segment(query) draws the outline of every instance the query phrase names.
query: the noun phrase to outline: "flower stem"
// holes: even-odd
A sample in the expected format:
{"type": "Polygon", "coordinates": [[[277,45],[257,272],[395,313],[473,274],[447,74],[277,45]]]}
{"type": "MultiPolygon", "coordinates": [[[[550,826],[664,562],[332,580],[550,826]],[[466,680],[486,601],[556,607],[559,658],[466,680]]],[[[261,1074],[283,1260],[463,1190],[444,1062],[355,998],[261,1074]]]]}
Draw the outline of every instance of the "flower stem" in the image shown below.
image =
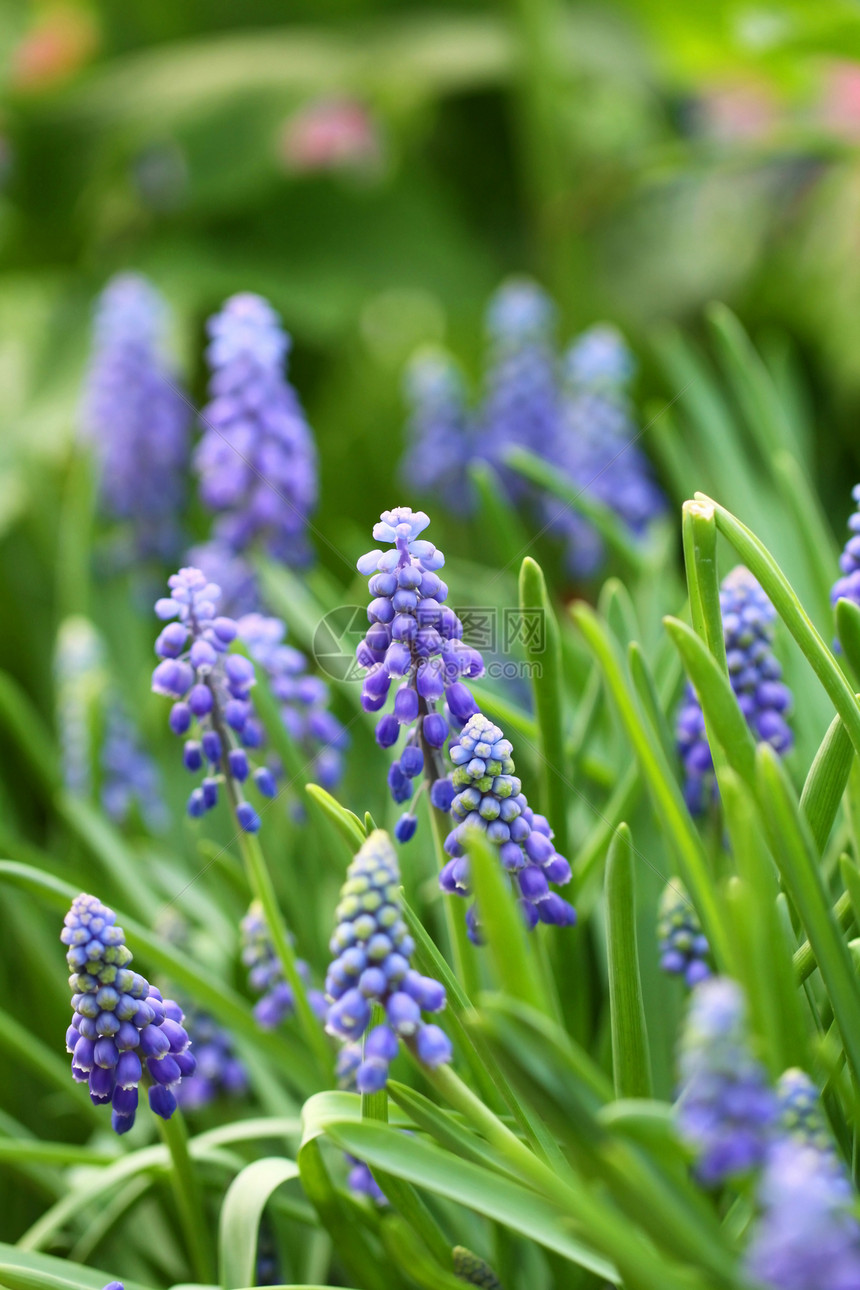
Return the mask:
{"type": "Polygon", "coordinates": [[[188,1149],[188,1141],[185,1123],[181,1113],[176,1112],[168,1121],[156,1116],[160,1133],[171,1158],[170,1179],[176,1202],[179,1221],[184,1233],[190,1263],[197,1281],[203,1284],[213,1284],[216,1271],[211,1256],[213,1245],[208,1235],[202,1196],[198,1181],[188,1149]]]}
{"type": "MultiPolygon", "coordinates": [[[[474,948],[469,940],[467,924],[456,897],[445,895],[443,899],[446,926],[452,955],[455,974],[460,981],[467,996],[473,999],[477,997],[480,986],[474,948]]],[[[440,871],[447,859],[443,844],[451,823],[450,818],[431,806],[430,815],[438,867],[440,871]]]]}
{"type": "Polygon", "coordinates": [[[332,1062],[332,1053],[320,1023],[314,1014],[307,999],[306,988],[297,968],[296,956],[281,914],[273,884],[258,838],[239,829],[239,841],[251,889],[261,905],[275,951],[281,963],[286,980],[294,995],[296,1014],[310,1049],[317,1059],[325,1084],[329,1085],[332,1062]]]}

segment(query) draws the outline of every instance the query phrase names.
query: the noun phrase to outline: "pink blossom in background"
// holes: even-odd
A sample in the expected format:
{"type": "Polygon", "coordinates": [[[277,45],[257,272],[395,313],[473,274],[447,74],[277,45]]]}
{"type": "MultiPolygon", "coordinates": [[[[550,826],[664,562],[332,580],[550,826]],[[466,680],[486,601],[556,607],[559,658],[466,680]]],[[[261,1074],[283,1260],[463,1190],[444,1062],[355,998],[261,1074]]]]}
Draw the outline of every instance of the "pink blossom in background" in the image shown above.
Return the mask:
{"type": "Polygon", "coordinates": [[[10,72],[10,82],[14,89],[32,91],[48,88],[70,77],[88,61],[98,47],[98,34],[92,19],[80,9],[70,6],[59,6],[47,10],[21,39],[12,53],[10,72]]]}
{"type": "Polygon", "coordinates": [[[772,135],[779,121],[779,109],[776,99],[769,87],[763,83],[748,81],[713,85],[705,89],[698,101],[696,115],[701,133],[718,142],[758,142],[772,135]]]}
{"type": "Polygon", "coordinates": [[[382,158],[382,146],[378,126],[367,109],[358,101],[345,98],[323,98],[305,104],[289,117],[283,126],[279,150],[282,161],[288,170],[301,173],[345,169],[369,170],[378,167],[382,158]]]}
{"type": "Polygon", "coordinates": [[[831,132],[851,140],[860,139],[860,63],[846,60],[830,62],[825,71],[823,91],[818,113],[819,123],[831,132]]]}

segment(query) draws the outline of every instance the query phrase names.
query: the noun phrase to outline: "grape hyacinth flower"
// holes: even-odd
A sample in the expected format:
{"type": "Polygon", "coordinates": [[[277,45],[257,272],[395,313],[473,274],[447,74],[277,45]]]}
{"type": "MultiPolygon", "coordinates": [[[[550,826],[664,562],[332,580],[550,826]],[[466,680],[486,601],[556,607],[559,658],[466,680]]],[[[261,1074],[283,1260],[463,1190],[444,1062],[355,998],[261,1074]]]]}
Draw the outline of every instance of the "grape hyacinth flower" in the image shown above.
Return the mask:
{"type": "Polygon", "coordinates": [[[691,988],[711,976],[708,941],[704,935],[698,917],[683,883],[678,877],[669,881],[661,897],[657,930],[661,957],[659,966],[668,973],[682,976],[687,986],[691,988]]]}
{"type": "MultiPolygon", "coordinates": [[[[464,846],[470,829],[479,829],[498,850],[500,862],[513,879],[526,925],[531,930],[540,922],[562,926],[574,925],[576,918],[575,908],[550,888],[549,883],[565,885],[571,878],[570,864],[553,848],[551,828],[544,817],[531,810],[515,772],[511,745],[501,730],[480,712],[471,716],[458,736],[449,746],[449,756],[456,767],[449,783],[454,794],[449,810],[456,823],[445,841],[445,851],[452,857],[440,872],[440,887],[448,894],[469,896],[469,865],[464,846]]],[[[476,909],[472,905],[467,914],[470,939],[480,944],[476,909]]]]}
{"type": "Polygon", "coordinates": [[[697,1175],[709,1187],[760,1166],[764,1160],[775,1125],[777,1110],[775,1097],[767,1082],[765,1071],[751,1053],[747,1037],[745,1004],[740,986],[726,977],[713,977],[696,986],[691,996],[680,1045],[680,1090],[676,1109],[679,1132],[695,1155],[697,1175]]]}
{"type": "MultiPolygon", "coordinates": [[[[457,615],[445,605],[449,589],[436,572],[444,566],[444,556],[433,544],[417,536],[431,523],[427,515],[404,506],[383,513],[373,530],[374,539],[393,544],[392,549],[369,551],[356,562],[359,572],[369,576],[369,590],[373,598],[367,610],[370,627],[356,650],[357,663],[366,669],[361,699],[365,711],[374,712],[384,708],[393,680],[396,684],[393,711],[378,720],[375,739],[383,749],[397,745],[402,728],[408,730],[403,751],[389,769],[388,783],[395,802],[405,804],[413,796],[413,782],[433,761],[437,780],[443,776],[440,753],[448,738],[451,725],[458,729],[478,708],[462,677],[479,677],[485,669],[480,653],[462,643],[463,627],[457,615]]],[[[416,816],[407,811],[395,830],[399,841],[406,841],[415,832],[416,816]]],[[[430,798],[444,810],[451,804],[435,799],[435,788],[430,798]]]]}
{"type": "Polygon", "coordinates": [[[619,401],[626,397],[626,390],[637,369],[635,360],[620,331],[609,323],[597,323],[581,333],[568,348],[565,358],[566,375],[571,388],[578,391],[601,391],[619,401]]]}
{"type": "Polygon", "coordinates": [[[229,298],[220,312],[210,319],[207,357],[212,374],[210,384],[211,399],[202,414],[204,432],[194,457],[203,504],[218,514],[213,537],[241,555],[257,544],[274,558],[296,566],[306,564],[309,557],[306,529],[317,499],[317,455],[312,435],[296,393],[283,372],[291,341],[272,306],[258,294],[242,293],[229,298]]]}
{"type": "Polygon", "coordinates": [[[856,1196],[846,1174],[826,1153],[788,1137],[773,1145],[757,1193],[762,1213],[754,1227],[746,1256],[746,1269],[756,1281],[777,1290],[856,1290],[860,1285],[860,1224],[856,1216],[856,1196]]]}
{"type": "MultiPolygon", "coordinates": [[[[262,996],[254,1007],[254,1016],[259,1026],[265,1030],[274,1029],[294,1013],[295,999],[292,989],[284,977],[283,969],[270,938],[270,933],[260,903],[254,900],[241,923],[242,962],[249,970],[248,980],[251,989],[262,996]]],[[[320,1019],[324,1020],[328,1009],[325,998],[319,990],[307,989],[307,995],[311,1008],[320,1019]]],[[[310,980],[310,970],[304,960],[296,960],[296,968],[304,983],[310,980]]]]}
{"type": "Polygon", "coordinates": [[[315,779],[329,792],[336,786],[342,773],[343,755],[349,745],[348,733],[336,716],[329,710],[329,688],[323,680],[310,672],[307,658],[303,653],[285,642],[286,627],[282,620],[257,613],[243,615],[237,624],[238,634],[254,660],[267,673],[273,696],[279,702],[282,721],[290,736],[312,760],[315,779]]]}
{"type": "Polygon", "coordinates": [[[329,946],[334,957],[326,977],[326,996],[331,1000],[326,1029],[340,1040],[351,1043],[363,1040],[362,1058],[355,1070],[356,1087],[360,1093],[376,1093],[386,1086],[389,1066],[397,1053],[400,1037],[421,1063],[431,1069],[450,1061],[453,1052],[449,1039],[437,1025],[425,1022],[421,1012],[439,1013],[447,1003],[444,986],[409,967],[414,945],[402,916],[400,901],[400,875],[396,855],[387,834],[379,829],[370,834],[349,867],[336,912],[337,926],[329,946]],[[375,1004],[384,1011],[385,1020],[369,1029],[375,1004]]]}
{"type": "Polygon", "coordinates": [[[180,1008],[129,967],[133,957],[113,911],[89,894],[79,894],[65,917],[61,940],[66,946],[72,993],[73,1018],[66,1034],[66,1049],[72,1053],[72,1075],[77,1082],[87,1083],[93,1103],[112,1105],[112,1126],[119,1135],[132,1128],[138,1104],[138,1085],[147,1082],[150,1107],[160,1118],[169,1119],[178,1105],[175,1091],[183,1076],[193,1075],[196,1065],[180,1008]]]}
{"type": "Polygon", "coordinates": [[[822,1104],[820,1091],[805,1072],[797,1068],[790,1068],[784,1072],[777,1083],[778,1119],[778,1129],[781,1134],[836,1158],[834,1142],[822,1104]]]}
{"type": "Polygon", "coordinates": [[[190,403],[178,386],[176,375],[162,357],[168,314],[162,297],[146,279],[135,273],[122,273],[113,278],[100,296],[95,317],[93,351],[87,378],[82,419],[82,431],[93,444],[101,465],[100,495],[108,517],[130,525],[136,555],[165,557],[177,550],[176,516],[182,512],[185,494],[185,473],[190,444],[190,403]]]}
{"type": "Polygon", "coordinates": [[[203,1108],[223,1096],[230,1098],[242,1097],[249,1087],[247,1073],[234,1048],[232,1036],[209,1014],[195,1007],[186,1007],[184,1024],[192,1042],[196,1059],[196,1069],[192,1075],[183,1079],[176,1091],[178,1105],[186,1112],[203,1108]]]}
{"type": "MultiPolygon", "coordinates": [[[[544,446],[542,454],[574,485],[615,513],[635,537],[643,538],[653,521],[666,511],[667,502],[655,480],[649,460],[636,444],[637,435],[624,388],[633,370],[633,358],[614,328],[598,327],[584,333],[572,344],[562,362],[563,398],[554,438],[544,446]]],[[[590,576],[605,562],[605,542],[587,519],[562,502],[547,495],[542,499],[542,513],[551,531],[566,541],[568,567],[575,576],[590,576]]]]}
{"type": "Polygon", "coordinates": [[[253,834],[260,828],[260,816],[243,795],[242,786],[250,777],[263,797],[272,798],[278,793],[274,777],[266,766],[252,771],[246,749],[259,747],[264,736],[249,697],[256,680],[253,663],[243,655],[226,653],[237,632],[235,620],[217,614],[221,591],[195,568],[184,568],[168,579],[172,595],[156,602],[157,617],[170,621],[157,638],[155,649],[161,660],[152,675],[152,690],[173,699],[169,726],[178,737],[186,736],[195,728],[200,737],[186,738],[183,763],[192,774],[207,766],[209,772],[188,799],[188,814],[197,818],[217,804],[220,778],[224,780],[240,829],[253,834]]]}
{"type": "Polygon", "coordinates": [[[426,349],[415,355],[407,371],[405,389],[410,412],[407,433],[408,448],[403,467],[403,478],[415,490],[431,492],[444,500],[449,509],[458,513],[468,513],[473,505],[467,470],[474,448],[462,377],[451,357],[442,350],[426,349]]]}
{"type": "Polygon", "coordinates": [[[485,398],[478,417],[479,455],[485,457],[498,472],[512,498],[522,497],[528,487],[523,480],[503,464],[503,452],[514,445],[544,455],[548,443],[555,439],[560,408],[560,394],[553,341],[556,312],[552,301],[543,289],[529,279],[513,279],[500,287],[489,302],[486,319],[489,353],[485,398]]]}
{"type": "MultiPolygon", "coordinates": [[[[779,755],[786,755],[793,745],[793,734],[786,721],[791,705],[791,693],[782,680],[782,670],[773,652],[776,611],[754,576],[743,566],[738,566],[722,581],[720,597],[729,678],[742,712],[756,740],[770,744],[779,755]]],[[[702,814],[716,795],[716,780],[701,707],[693,686],[688,682],[676,722],[677,743],[685,779],[683,795],[692,814],[702,814]]]]}

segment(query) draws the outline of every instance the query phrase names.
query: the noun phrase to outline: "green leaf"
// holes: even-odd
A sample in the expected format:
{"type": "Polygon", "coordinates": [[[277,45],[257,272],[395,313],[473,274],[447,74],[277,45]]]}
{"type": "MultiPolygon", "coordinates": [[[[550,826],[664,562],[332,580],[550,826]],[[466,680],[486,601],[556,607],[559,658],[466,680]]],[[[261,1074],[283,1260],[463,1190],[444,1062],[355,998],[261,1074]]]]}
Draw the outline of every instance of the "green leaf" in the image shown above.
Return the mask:
{"type": "Polygon", "coordinates": [[[486,557],[489,566],[503,570],[520,562],[523,553],[532,544],[518,514],[508,501],[497,472],[488,464],[478,460],[468,464],[467,472],[477,495],[475,522],[476,528],[481,535],[481,541],[487,543],[486,557]]]}
{"type": "MultiPolygon", "coordinates": [[[[107,1274],[102,1271],[38,1252],[23,1250],[18,1246],[0,1243],[0,1283],[9,1290],[103,1290],[107,1274]]],[[[143,1283],[123,1278],[124,1290],[149,1290],[143,1283]]]]}
{"type": "Polygon", "coordinates": [[[823,854],[846,787],[854,758],[854,748],[842,720],[837,715],[827,730],[806,777],[800,800],[800,808],[805,815],[819,854],[823,854]]]}
{"type": "Polygon", "coordinates": [[[86,1088],[73,1082],[69,1067],[69,1059],[62,1056],[5,1011],[0,1008],[0,1049],[5,1053],[9,1063],[26,1067],[45,1083],[59,1090],[80,1115],[93,1122],[99,1120],[98,1109],[90,1100],[86,1088]]]}
{"type": "Polygon", "coordinates": [[[742,979],[749,1001],[754,1031],[761,1037],[771,1074],[775,1078],[790,1066],[808,1067],[810,1061],[808,1039],[791,963],[791,947],[786,939],[777,904],[779,889],[776,872],[753,795],[745,783],[728,769],[721,780],[724,817],[740,877],[731,880],[727,896],[733,913],[732,924],[742,979]]]}
{"type": "Polygon", "coordinates": [[[860,679],[860,607],[842,596],[837,602],[835,608],[836,632],[844,654],[851,668],[855,679],[860,679]]]}
{"type": "Polygon", "coordinates": [[[279,1157],[265,1157],[255,1161],[242,1170],[233,1180],[225,1195],[220,1214],[218,1239],[220,1284],[224,1290],[232,1290],[253,1285],[255,1281],[258,1233],[263,1212],[272,1192],[285,1183],[298,1177],[299,1169],[295,1161],[279,1157]]]}
{"type": "Polygon", "coordinates": [[[729,763],[743,779],[752,780],[755,769],[755,740],[740,708],[726,672],[721,669],[717,661],[697,634],[679,620],[668,617],[663,620],[667,630],[682,659],[697,693],[705,715],[729,763]]]}
{"type": "Polygon", "coordinates": [[[514,447],[503,452],[504,463],[524,478],[544,489],[562,503],[557,509],[562,514],[567,508],[585,517],[597,530],[610,549],[631,571],[640,572],[647,566],[648,550],[632,536],[629,529],[610,507],[604,505],[588,490],[573,483],[568,477],[537,455],[521,447],[514,447]]]}
{"type": "Polygon", "coordinates": [[[641,705],[655,736],[659,740],[666,761],[671,765],[676,756],[674,741],[665,715],[661,707],[655,681],[639,641],[631,640],[627,650],[630,675],[641,705]]]}
{"type": "Polygon", "coordinates": [[[649,737],[641,709],[625,678],[622,664],[607,632],[591,609],[580,602],[573,606],[571,613],[601,666],[611,695],[663,825],[677,852],[683,878],[691,893],[713,952],[721,965],[730,966],[731,947],[717,893],[712,882],[702,842],[686,807],[679,787],[662,751],[649,737]]]}
{"type": "Polygon", "coordinates": [[[402,1178],[419,1188],[437,1194],[497,1221],[606,1279],[617,1280],[612,1265],[581,1240],[571,1235],[569,1217],[546,1198],[539,1197],[532,1190],[418,1138],[397,1133],[388,1128],[342,1116],[331,1116],[316,1109],[320,1097],[313,1097],[306,1106],[306,1113],[324,1125],[325,1132],[344,1150],[391,1175],[402,1178]]]}
{"type": "Polygon", "coordinates": [[[626,824],[621,824],[614,835],[607,858],[606,879],[606,916],[610,1014],[615,1095],[619,1098],[650,1097],[652,1089],[650,1055],[642,994],[636,928],[635,877],[633,868],[630,833],[626,824]]]}
{"type": "Polygon", "coordinates": [[[543,809],[554,829],[558,850],[566,856],[568,848],[567,812],[569,793],[564,774],[565,758],[563,729],[564,713],[564,697],[559,628],[541,567],[530,557],[526,557],[522,563],[519,579],[519,606],[525,622],[529,613],[540,612],[543,624],[543,641],[529,634],[526,644],[527,657],[533,666],[532,685],[540,742],[543,809]]]}
{"type": "Polygon", "coordinates": [[[840,1030],[846,1055],[856,1078],[860,1073],[860,993],[849,954],[831,910],[819,866],[817,853],[808,829],[792,800],[791,789],[777,755],[764,743],[757,751],[757,770],[763,808],[771,835],[771,849],[784,880],[786,890],[800,917],[809,939],[840,1030]]]}
{"type": "Polygon", "coordinates": [[[341,835],[347,842],[353,855],[359,849],[366,839],[365,827],[357,815],[343,806],[321,786],[311,783],[306,785],[306,792],[322,809],[335,825],[341,835]]]}
{"type": "Polygon", "coordinates": [[[0,720],[46,798],[50,799],[62,786],[62,778],[52,736],[38,711],[32,704],[27,694],[17,682],[5,672],[0,672],[0,720]]]}
{"type": "Polygon", "coordinates": [[[545,995],[534,955],[506,874],[502,868],[497,850],[480,830],[470,828],[466,832],[464,843],[469,859],[471,885],[474,890],[482,934],[486,944],[484,951],[492,963],[495,979],[507,993],[551,1015],[552,1009],[545,995]]]}

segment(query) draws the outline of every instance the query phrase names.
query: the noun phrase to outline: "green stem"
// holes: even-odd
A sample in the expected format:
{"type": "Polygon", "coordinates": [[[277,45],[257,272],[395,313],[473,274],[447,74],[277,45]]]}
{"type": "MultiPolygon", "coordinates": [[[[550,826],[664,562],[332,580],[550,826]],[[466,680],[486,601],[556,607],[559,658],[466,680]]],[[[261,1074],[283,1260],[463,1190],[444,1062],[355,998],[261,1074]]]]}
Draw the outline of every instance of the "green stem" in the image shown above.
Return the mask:
{"type": "Polygon", "coordinates": [[[186,1128],[181,1113],[175,1113],[168,1121],[156,1116],[160,1133],[170,1155],[172,1167],[170,1177],[180,1224],[184,1232],[189,1260],[197,1282],[210,1286],[215,1280],[215,1266],[211,1256],[212,1244],[208,1235],[202,1196],[197,1177],[189,1154],[186,1128]]]}
{"type": "MultiPolygon", "coordinates": [[[[320,1023],[314,1014],[307,999],[306,986],[299,973],[295,953],[282,917],[273,885],[258,838],[241,830],[237,823],[239,842],[252,891],[261,904],[274,949],[281,963],[286,980],[294,995],[296,1013],[310,1050],[317,1058],[324,1083],[328,1085],[332,1062],[332,1054],[320,1023]]],[[[232,788],[232,781],[227,777],[228,793],[232,788]]],[[[234,792],[230,792],[232,806],[234,792]]]]}

